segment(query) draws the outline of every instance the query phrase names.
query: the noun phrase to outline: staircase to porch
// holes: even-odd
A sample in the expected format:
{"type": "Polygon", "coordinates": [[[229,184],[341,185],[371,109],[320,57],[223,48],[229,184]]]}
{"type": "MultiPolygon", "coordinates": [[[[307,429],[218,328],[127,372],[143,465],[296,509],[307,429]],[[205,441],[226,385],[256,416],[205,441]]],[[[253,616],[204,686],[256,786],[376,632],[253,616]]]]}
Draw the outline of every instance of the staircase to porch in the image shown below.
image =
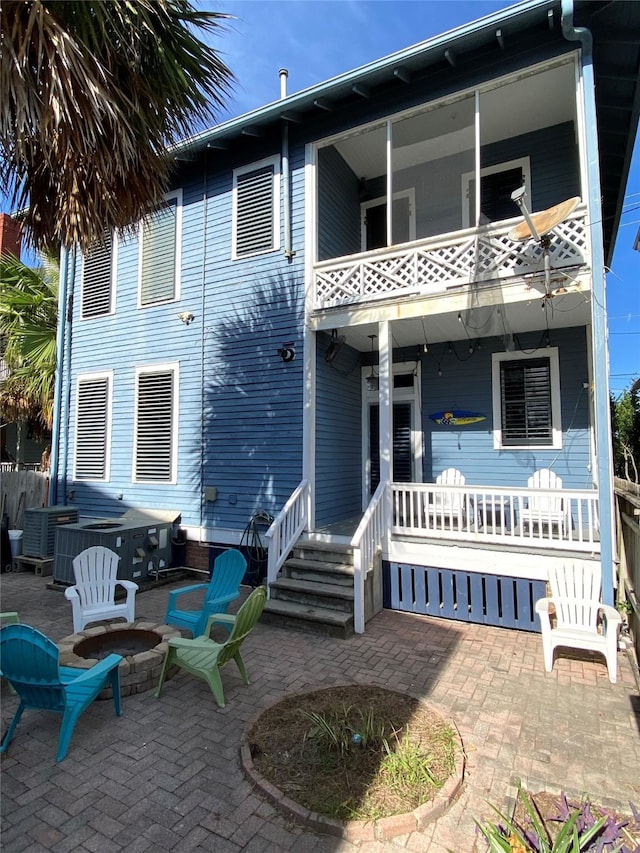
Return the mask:
{"type": "Polygon", "coordinates": [[[270,597],[266,604],[261,621],[289,628],[345,638],[354,633],[354,582],[353,549],[347,545],[308,540],[299,540],[284,563],[276,580],[270,583],[270,597]]]}

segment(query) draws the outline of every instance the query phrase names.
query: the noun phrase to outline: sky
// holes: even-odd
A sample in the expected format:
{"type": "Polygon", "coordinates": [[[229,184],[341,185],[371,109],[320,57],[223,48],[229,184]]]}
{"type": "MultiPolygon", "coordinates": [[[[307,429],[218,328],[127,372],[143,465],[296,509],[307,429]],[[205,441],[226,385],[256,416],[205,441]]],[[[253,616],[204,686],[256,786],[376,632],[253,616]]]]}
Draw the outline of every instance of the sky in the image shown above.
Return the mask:
{"type": "MultiPolygon", "coordinates": [[[[226,0],[199,0],[198,7],[236,16],[224,36],[215,44],[238,79],[235,95],[222,119],[233,117],[278,99],[280,93],[279,68],[288,69],[288,94],[293,93],[509,6],[509,2],[482,0],[226,0]]],[[[611,268],[607,278],[607,301],[610,341],[610,387],[615,396],[630,386],[632,379],[640,376],[640,252],[634,250],[633,245],[640,226],[640,144],[637,140],[611,268]]]]}
{"type": "MultiPolygon", "coordinates": [[[[279,68],[288,68],[288,93],[293,93],[511,5],[502,0],[339,0],[193,0],[194,5],[205,10],[223,12],[233,16],[225,33],[214,43],[237,78],[237,87],[226,111],[217,117],[221,120],[231,118],[279,99],[280,90],[279,68]]],[[[616,396],[631,384],[632,378],[640,376],[640,252],[632,250],[640,224],[640,144],[637,143],[612,264],[607,283],[607,304],[610,328],[610,359],[611,389],[616,396]]]]}

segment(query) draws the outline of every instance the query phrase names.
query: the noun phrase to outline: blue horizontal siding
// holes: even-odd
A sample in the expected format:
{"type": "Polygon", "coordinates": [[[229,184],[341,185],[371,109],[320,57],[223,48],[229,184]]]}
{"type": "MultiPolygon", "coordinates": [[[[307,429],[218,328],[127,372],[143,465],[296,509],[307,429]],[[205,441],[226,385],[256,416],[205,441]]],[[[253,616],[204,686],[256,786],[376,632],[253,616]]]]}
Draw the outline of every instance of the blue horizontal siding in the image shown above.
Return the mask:
{"type": "MultiPolygon", "coordinates": [[[[575,327],[551,332],[551,344],[559,348],[559,356],[563,445],[561,449],[550,450],[535,448],[525,450],[493,449],[492,381],[492,352],[505,352],[502,338],[483,338],[481,347],[468,359],[469,340],[453,342],[454,351],[448,353],[447,344],[434,344],[422,362],[423,433],[424,437],[424,479],[432,482],[442,470],[452,466],[461,470],[468,485],[526,486],[528,478],[539,468],[552,468],[562,479],[566,488],[591,488],[593,482],[590,467],[589,402],[588,391],[582,387],[587,380],[586,335],[584,327],[575,327]],[[486,421],[457,428],[438,425],[427,416],[432,413],[456,408],[486,414],[486,421]],[[467,360],[460,362],[455,353],[467,360]]],[[[544,355],[545,346],[540,332],[518,335],[521,349],[536,355],[544,355]]]]}

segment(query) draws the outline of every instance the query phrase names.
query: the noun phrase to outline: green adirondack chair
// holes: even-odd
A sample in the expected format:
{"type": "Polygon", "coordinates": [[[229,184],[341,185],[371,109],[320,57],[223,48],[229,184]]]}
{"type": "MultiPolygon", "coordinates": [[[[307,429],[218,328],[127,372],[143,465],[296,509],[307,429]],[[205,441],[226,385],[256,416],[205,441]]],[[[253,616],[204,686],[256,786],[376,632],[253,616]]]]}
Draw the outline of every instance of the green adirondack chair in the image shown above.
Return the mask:
{"type": "Polygon", "coordinates": [[[244,683],[249,683],[245,665],[240,650],[242,643],[260,618],[265,605],[267,592],[265,587],[258,587],[249,596],[235,615],[227,614],[212,614],[208,619],[204,634],[194,639],[182,638],[174,638],[170,640],[155,697],[160,698],[167,670],[172,666],[176,666],[207,682],[219,707],[225,707],[224,693],[219,670],[231,659],[235,660],[244,683]],[[210,629],[214,623],[226,624],[232,626],[229,638],[222,644],[209,639],[210,629]]]}

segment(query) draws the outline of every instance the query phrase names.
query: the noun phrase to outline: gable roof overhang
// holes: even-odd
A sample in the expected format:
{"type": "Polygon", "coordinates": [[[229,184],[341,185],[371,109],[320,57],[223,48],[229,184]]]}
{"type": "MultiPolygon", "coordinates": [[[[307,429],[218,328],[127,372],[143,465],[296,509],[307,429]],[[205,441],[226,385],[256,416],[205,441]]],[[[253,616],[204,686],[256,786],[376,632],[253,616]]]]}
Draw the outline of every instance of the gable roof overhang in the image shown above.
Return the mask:
{"type": "Polygon", "coordinates": [[[610,264],[623,204],[640,111],[640,4],[617,0],[526,0],[515,5],[340,75],[208,129],[173,147],[170,152],[177,160],[188,159],[207,149],[227,149],[239,138],[266,135],[284,120],[298,124],[317,119],[320,113],[338,111],[363,98],[370,99],[388,95],[390,87],[418,82],[427,93],[428,78],[439,76],[447,69],[460,80],[472,78],[479,61],[498,72],[510,46],[571,51],[581,46],[578,41],[568,42],[562,31],[567,8],[572,9],[571,22],[574,27],[587,28],[592,36],[601,183],[604,249],[606,263],[610,264]]]}

